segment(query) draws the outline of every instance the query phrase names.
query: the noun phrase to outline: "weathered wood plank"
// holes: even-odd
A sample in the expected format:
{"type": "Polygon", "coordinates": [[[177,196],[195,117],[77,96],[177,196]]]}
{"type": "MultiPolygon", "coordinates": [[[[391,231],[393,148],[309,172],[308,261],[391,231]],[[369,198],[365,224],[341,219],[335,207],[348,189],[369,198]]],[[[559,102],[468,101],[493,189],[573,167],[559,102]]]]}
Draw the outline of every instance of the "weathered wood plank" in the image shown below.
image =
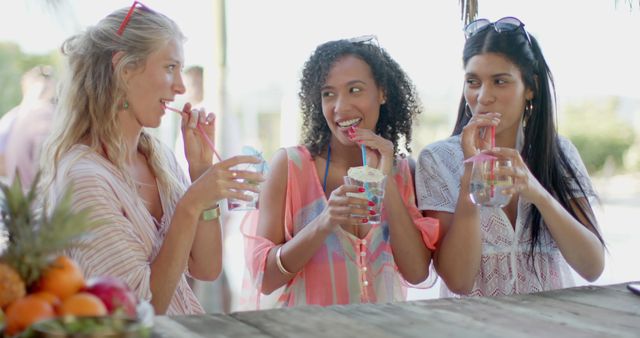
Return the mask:
{"type": "MultiPolygon", "coordinates": [[[[483,298],[451,299],[449,304],[441,302],[432,305],[429,301],[411,302],[407,303],[403,306],[411,306],[421,309],[427,315],[435,311],[440,312],[439,316],[444,321],[453,321],[449,328],[459,336],[469,335],[465,334],[460,335],[456,333],[465,331],[472,332],[472,336],[493,337],[498,336],[521,337],[547,335],[566,337],[595,337],[599,336],[579,327],[571,327],[539,317],[532,317],[497,306],[493,303],[485,302],[483,298]]],[[[493,298],[495,302],[500,302],[498,298],[493,298]]]]}
{"type": "Polygon", "coordinates": [[[608,289],[614,290],[626,293],[631,293],[631,291],[627,289],[627,284],[635,283],[636,284],[640,284],[640,281],[634,281],[630,282],[618,284],[615,284],[611,285],[599,286],[608,289]]]}
{"type": "Polygon", "coordinates": [[[380,330],[342,314],[333,311],[326,307],[314,306],[301,306],[301,307],[281,309],[232,313],[231,316],[238,320],[255,327],[267,334],[277,337],[343,337],[370,338],[387,337],[390,335],[380,332],[380,330]]]}
{"type": "Polygon", "coordinates": [[[172,317],[164,316],[157,316],[154,318],[152,338],[177,338],[188,337],[199,338],[202,337],[194,333],[192,334],[188,328],[173,320],[172,317]]]}
{"type": "Polygon", "coordinates": [[[458,299],[443,299],[381,304],[358,304],[325,307],[315,306],[235,313],[228,315],[213,315],[172,317],[156,316],[152,337],[164,338],[201,337],[355,337],[359,338],[440,336],[449,337],[493,337],[497,336],[522,337],[554,336],[565,337],[640,336],[640,298],[626,290],[626,283],[608,286],[588,286],[533,294],[502,297],[485,297],[458,299]]]}
{"type": "Polygon", "coordinates": [[[598,286],[583,286],[581,287],[550,291],[537,294],[544,297],[584,304],[609,310],[615,310],[629,312],[636,315],[640,315],[640,300],[638,296],[629,291],[625,292],[616,291],[616,290],[598,286]]]}
{"type": "MultiPolygon", "coordinates": [[[[440,309],[415,306],[411,303],[399,303],[381,304],[373,306],[365,304],[355,306],[331,307],[332,310],[363,322],[372,327],[376,327],[389,336],[406,337],[436,336],[455,337],[494,337],[498,335],[512,335],[510,331],[499,327],[491,329],[484,333],[477,329],[482,326],[480,322],[474,327],[462,325],[468,318],[465,314],[456,312],[444,311],[440,309]]],[[[484,325],[483,329],[490,329],[484,325]]]]}
{"type": "Polygon", "coordinates": [[[197,316],[159,316],[154,319],[153,337],[164,337],[171,338],[192,337],[196,338],[205,337],[270,337],[257,329],[236,320],[230,316],[222,315],[201,315],[197,316]]]}
{"type": "Polygon", "coordinates": [[[480,298],[476,301],[495,307],[497,312],[508,312],[526,318],[531,322],[545,322],[544,326],[536,330],[540,333],[556,333],[557,326],[568,328],[581,335],[598,336],[636,336],[640,331],[640,317],[631,313],[613,310],[605,310],[599,307],[545,297],[541,294],[526,295],[494,298],[480,298]]]}

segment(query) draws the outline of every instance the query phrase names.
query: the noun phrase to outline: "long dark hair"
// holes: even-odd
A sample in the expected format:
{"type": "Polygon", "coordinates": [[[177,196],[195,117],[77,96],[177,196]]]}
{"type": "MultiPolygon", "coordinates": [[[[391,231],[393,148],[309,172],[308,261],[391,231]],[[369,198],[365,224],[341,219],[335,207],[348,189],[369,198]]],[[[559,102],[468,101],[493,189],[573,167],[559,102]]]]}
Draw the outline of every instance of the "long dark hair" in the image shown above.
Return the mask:
{"type": "MultiPolygon", "coordinates": [[[[533,108],[522,116],[527,122],[524,132],[524,145],[521,151],[521,156],[531,172],[545,189],[550,192],[573,217],[579,220],[578,213],[593,225],[593,232],[604,246],[604,241],[597,229],[595,217],[592,213],[585,189],[578,179],[576,170],[561,148],[555,122],[556,95],[553,77],[536,39],[525,32],[523,26],[514,31],[500,33],[490,28],[485,29],[467,39],[463,53],[463,63],[465,67],[473,56],[486,53],[496,53],[505,57],[518,67],[526,87],[534,92],[532,102],[533,108]],[[581,196],[574,196],[569,181],[576,182],[581,192],[581,196]],[[571,204],[571,200],[576,197],[585,197],[586,205],[575,203],[575,210],[571,204]]],[[[530,258],[532,259],[535,248],[540,245],[540,232],[546,225],[537,207],[533,204],[524,224],[531,230],[530,258]]],[[[461,99],[453,135],[458,135],[470,119],[464,95],[461,99]]]]}
{"type": "Polygon", "coordinates": [[[362,42],[355,42],[351,40],[339,40],[327,42],[319,46],[305,63],[301,80],[301,88],[299,94],[301,110],[303,115],[302,136],[302,142],[309,150],[313,157],[319,155],[328,144],[331,132],[322,112],[321,89],[331,68],[339,59],[351,54],[369,64],[376,84],[384,90],[386,103],[381,105],[379,118],[374,131],[384,138],[390,140],[394,145],[394,154],[399,155],[400,140],[404,139],[404,148],[410,153],[411,129],[413,120],[421,110],[421,106],[413,84],[401,67],[388,54],[385,50],[378,46],[374,39],[362,42]]]}

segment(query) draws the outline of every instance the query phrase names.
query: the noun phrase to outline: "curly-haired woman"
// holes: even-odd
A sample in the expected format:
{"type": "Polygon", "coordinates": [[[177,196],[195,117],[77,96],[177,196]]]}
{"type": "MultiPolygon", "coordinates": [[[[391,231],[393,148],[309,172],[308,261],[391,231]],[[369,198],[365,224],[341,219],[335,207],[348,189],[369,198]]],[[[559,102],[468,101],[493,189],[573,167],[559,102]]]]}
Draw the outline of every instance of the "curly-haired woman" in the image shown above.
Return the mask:
{"type": "Polygon", "coordinates": [[[405,300],[406,281],[413,284],[421,283],[428,277],[434,240],[437,236],[438,226],[436,219],[423,218],[417,209],[408,160],[399,156],[403,141],[406,148],[411,139],[411,124],[420,107],[413,85],[403,70],[372,37],[327,42],[318,47],[305,64],[302,75],[300,97],[303,116],[302,145],[278,150],[272,161],[272,169],[260,195],[260,213],[255,232],[247,231],[247,260],[256,290],[266,295],[285,285],[284,293],[277,299],[280,306],[294,306],[308,304],[324,305],[366,302],[385,302],[405,300]],[[365,145],[367,165],[378,169],[387,176],[381,221],[378,225],[369,225],[365,216],[371,213],[371,201],[346,196],[359,191],[356,186],[342,184],[349,168],[362,165],[361,145],[365,145]]]}

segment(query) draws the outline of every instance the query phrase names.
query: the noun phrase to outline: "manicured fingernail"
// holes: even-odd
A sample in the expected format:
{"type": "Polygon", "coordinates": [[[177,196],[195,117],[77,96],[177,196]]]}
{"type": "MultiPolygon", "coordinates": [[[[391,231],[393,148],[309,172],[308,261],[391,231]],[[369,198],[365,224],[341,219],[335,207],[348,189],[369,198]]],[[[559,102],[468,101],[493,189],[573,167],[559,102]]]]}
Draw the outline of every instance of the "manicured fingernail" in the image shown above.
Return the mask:
{"type": "Polygon", "coordinates": [[[376,215],[376,211],[374,210],[369,210],[369,214],[372,215],[376,215]]]}
{"type": "Polygon", "coordinates": [[[363,223],[368,223],[368,219],[366,218],[364,218],[360,221],[363,223]]]}
{"type": "Polygon", "coordinates": [[[359,187],[358,190],[360,192],[365,192],[366,191],[365,188],[361,187],[359,187]]]}
{"type": "Polygon", "coordinates": [[[371,206],[375,206],[375,203],[372,201],[368,201],[368,205],[371,206]]]}

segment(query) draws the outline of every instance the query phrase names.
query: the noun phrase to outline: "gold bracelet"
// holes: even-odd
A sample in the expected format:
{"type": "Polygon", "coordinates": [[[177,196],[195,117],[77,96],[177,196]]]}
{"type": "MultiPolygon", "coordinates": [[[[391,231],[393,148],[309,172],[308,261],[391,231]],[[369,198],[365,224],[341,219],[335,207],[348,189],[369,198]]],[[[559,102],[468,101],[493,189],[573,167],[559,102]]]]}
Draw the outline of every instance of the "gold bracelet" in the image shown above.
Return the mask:
{"type": "Polygon", "coordinates": [[[276,263],[278,268],[281,273],[287,276],[291,276],[295,274],[290,272],[283,266],[283,264],[281,258],[281,252],[283,245],[280,245],[276,251],[276,263]]]}
{"type": "Polygon", "coordinates": [[[213,208],[203,211],[201,218],[204,221],[209,221],[217,219],[220,215],[220,208],[219,204],[215,204],[217,205],[213,208]]]}

